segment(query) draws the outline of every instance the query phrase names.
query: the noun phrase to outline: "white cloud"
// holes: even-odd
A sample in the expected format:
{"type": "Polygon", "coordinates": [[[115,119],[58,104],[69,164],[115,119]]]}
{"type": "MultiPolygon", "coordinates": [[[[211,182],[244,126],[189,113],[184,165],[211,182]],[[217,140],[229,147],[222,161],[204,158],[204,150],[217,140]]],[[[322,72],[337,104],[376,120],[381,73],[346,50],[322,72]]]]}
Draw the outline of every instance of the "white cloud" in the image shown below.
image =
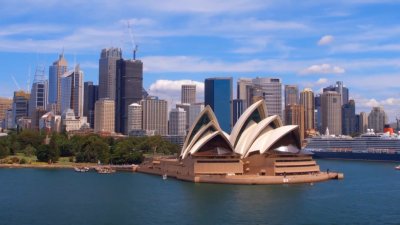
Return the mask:
{"type": "Polygon", "coordinates": [[[326,84],[328,83],[328,79],[325,78],[321,78],[317,80],[319,81],[316,82],[317,85],[321,85],[326,84]]]}
{"type": "Polygon", "coordinates": [[[300,74],[341,74],[345,73],[345,69],[342,68],[338,66],[334,66],[329,64],[320,64],[318,65],[313,65],[301,71],[300,74]]]}
{"type": "Polygon", "coordinates": [[[156,80],[155,82],[150,85],[149,92],[150,95],[158,96],[161,99],[167,100],[172,108],[173,106],[174,108],[174,104],[179,103],[181,100],[181,86],[185,84],[195,84],[196,86],[196,96],[198,100],[199,101],[203,101],[204,93],[204,83],[202,82],[190,80],[156,80]]]}
{"type": "Polygon", "coordinates": [[[334,40],[334,37],[331,35],[326,35],[324,36],[319,40],[317,44],[320,46],[325,45],[331,44],[334,40]]]}

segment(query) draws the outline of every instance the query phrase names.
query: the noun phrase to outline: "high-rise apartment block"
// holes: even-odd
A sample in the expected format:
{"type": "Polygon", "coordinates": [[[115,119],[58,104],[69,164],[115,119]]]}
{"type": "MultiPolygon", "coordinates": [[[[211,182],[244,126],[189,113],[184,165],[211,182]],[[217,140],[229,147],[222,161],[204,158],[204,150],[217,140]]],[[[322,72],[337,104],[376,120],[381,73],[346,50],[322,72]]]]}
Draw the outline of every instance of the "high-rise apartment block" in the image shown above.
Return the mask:
{"type": "Polygon", "coordinates": [[[95,104],[95,118],[94,131],[97,132],[114,133],[115,131],[115,104],[114,100],[108,99],[99,99],[95,104]]]}
{"type": "Polygon", "coordinates": [[[321,102],[322,124],[322,130],[325,131],[328,129],[330,134],[336,135],[340,135],[342,134],[341,101],[341,97],[340,93],[331,91],[327,91],[322,94],[321,98],[321,102]]]}
{"type": "Polygon", "coordinates": [[[299,103],[299,90],[297,85],[285,85],[284,91],[285,93],[285,106],[288,105],[300,104],[299,103]]]}
{"type": "Polygon", "coordinates": [[[383,132],[385,124],[387,124],[387,122],[388,118],[386,113],[382,107],[373,107],[368,117],[368,127],[376,132],[383,132]]]}
{"type": "Polygon", "coordinates": [[[143,77],[143,65],[142,61],[138,60],[130,60],[118,59],[116,69],[117,70],[116,77],[116,94],[115,98],[116,104],[116,112],[115,116],[116,124],[116,132],[127,134],[128,132],[127,126],[128,120],[128,107],[133,103],[139,103],[142,99],[143,77]]]}
{"type": "Polygon", "coordinates": [[[225,132],[230,133],[232,126],[232,78],[231,77],[227,78],[207,78],[205,81],[205,104],[210,106],[214,112],[218,120],[221,127],[225,132]]]}
{"type": "Polygon", "coordinates": [[[61,83],[61,88],[62,92],[61,99],[61,110],[63,114],[66,109],[73,109],[75,116],[79,117],[83,117],[83,102],[84,98],[83,87],[83,77],[84,75],[80,68],[78,64],[73,70],[66,73],[62,76],[61,83]]]}
{"type": "Polygon", "coordinates": [[[94,114],[95,104],[98,99],[98,85],[94,85],[93,82],[89,82],[84,82],[84,100],[83,115],[87,118],[91,128],[94,128],[94,114]]]}
{"type": "Polygon", "coordinates": [[[54,64],[49,67],[49,95],[48,99],[49,105],[49,110],[54,110],[57,114],[61,114],[61,79],[63,74],[67,72],[67,68],[68,64],[65,58],[63,53],[59,55],[59,59],[53,63],[54,64]]]}
{"type": "Polygon", "coordinates": [[[351,135],[357,132],[356,129],[356,123],[359,121],[356,121],[355,106],[355,101],[351,99],[350,101],[342,106],[342,134],[347,135],[351,135]]]}
{"type": "Polygon", "coordinates": [[[117,48],[110,48],[106,49],[102,49],[100,57],[99,62],[99,98],[107,98],[112,100],[116,100],[116,87],[117,61],[122,58],[122,53],[121,49],[117,48]]]}
{"type": "Polygon", "coordinates": [[[312,90],[308,88],[306,88],[301,92],[300,93],[300,105],[302,105],[304,109],[304,127],[305,133],[309,132],[310,131],[315,130],[315,115],[314,98],[314,94],[312,90]]]}
{"type": "Polygon", "coordinates": [[[149,134],[159,135],[164,136],[168,134],[168,119],[167,121],[168,114],[168,110],[167,101],[158,99],[158,97],[148,96],[147,98],[142,100],[140,103],[142,106],[143,113],[142,122],[143,129],[149,134]]]}
{"type": "Polygon", "coordinates": [[[171,109],[171,110],[169,114],[169,135],[177,135],[182,136],[186,135],[186,114],[188,113],[181,108],[180,108],[171,109]]]}
{"type": "Polygon", "coordinates": [[[181,90],[181,103],[183,104],[187,103],[188,104],[194,104],[196,101],[196,85],[188,84],[184,84],[186,85],[182,85],[181,90]]]}

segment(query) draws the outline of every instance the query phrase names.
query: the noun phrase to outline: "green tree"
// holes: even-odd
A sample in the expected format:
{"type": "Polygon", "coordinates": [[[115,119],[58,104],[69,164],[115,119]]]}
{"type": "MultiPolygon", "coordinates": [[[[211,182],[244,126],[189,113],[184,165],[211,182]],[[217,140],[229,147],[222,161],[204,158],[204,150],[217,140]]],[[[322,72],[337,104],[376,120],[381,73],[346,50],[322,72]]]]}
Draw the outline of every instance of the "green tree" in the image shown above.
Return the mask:
{"type": "Polygon", "coordinates": [[[104,164],[108,164],[109,162],[110,156],[109,147],[105,141],[105,140],[97,136],[88,136],[82,143],[81,147],[76,154],[76,162],[90,162],[95,163],[99,160],[101,161],[100,162],[104,164]]]}
{"type": "Polygon", "coordinates": [[[17,135],[17,140],[20,144],[21,145],[19,150],[21,150],[25,148],[29,145],[34,146],[32,147],[37,148],[43,143],[45,136],[40,134],[41,133],[32,130],[26,129],[22,131],[17,135]]]}
{"type": "Polygon", "coordinates": [[[59,154],[60,156],[58,149],[51,148],[51,146],[49,145],[41,144],[37,149],[36,154],[38,161],[43,162],[57,162],[59,158],[59,154]]]}
{"type": "Polygon", "coordinates": [[[111,156],[111,162],[114,164],[140,164],[143,160],[144,158],[142,152],[138,151],[134,140],[132,139],[126,139],[124,140],[119,142],[115,145],[115,149],[111,156]]]}
{"type": "Polygon", "coordinates": [[[27,156],[31,156],[35,155],[36,151],[36,150],[33,146],[29,145],[24,148],[26,149],[23,149],[23,153],[27,156]]]}

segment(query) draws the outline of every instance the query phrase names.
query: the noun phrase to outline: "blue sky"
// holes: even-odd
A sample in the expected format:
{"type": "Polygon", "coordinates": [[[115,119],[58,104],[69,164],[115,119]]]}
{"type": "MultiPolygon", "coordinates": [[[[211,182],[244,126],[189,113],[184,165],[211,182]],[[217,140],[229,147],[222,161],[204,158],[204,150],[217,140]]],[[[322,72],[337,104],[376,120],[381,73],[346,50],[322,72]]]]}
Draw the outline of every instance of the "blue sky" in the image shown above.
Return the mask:
{"type": "Polygon", "coordinates": [[[387,0],[288,1],[244,0],[181,0],[159,1],[154,0],[140,1],[132,0],[92,1],[71,0],[65,1],[29,0],[8,1],[0,0],[0,56],[1,60],[0,81],[0,96],[10,97],[16,88],[12,78],[13,75],[21,87],[26,88],[30,70],[32,79],[37,65],[49,66],[63,49],[70,66],[79,63],[85,74],[85,80],[98,81],[98,58],[102,48],[114,46],[122,48],[126,59],[132,57],[132,42],[127,24],[131,24],[134,42],[139,45],[138,58],[144,61],[144,85],[151,93],[177,103],[182,80],[192,80],[199,83],[199,98],[203,95],[202,83],[206,77],[223,76],[232,76],[235,80],[240,77],[253,77],[260,76],[281,78],[284,84],[297,84],[302,88],[309,87],[318,93],[322,88],[340,80],[350,89],[350,97],[355,99],[357,111],[369,112],[372,106],[383,106],[393,121],[400,113],[400,2],[387,0]]]}

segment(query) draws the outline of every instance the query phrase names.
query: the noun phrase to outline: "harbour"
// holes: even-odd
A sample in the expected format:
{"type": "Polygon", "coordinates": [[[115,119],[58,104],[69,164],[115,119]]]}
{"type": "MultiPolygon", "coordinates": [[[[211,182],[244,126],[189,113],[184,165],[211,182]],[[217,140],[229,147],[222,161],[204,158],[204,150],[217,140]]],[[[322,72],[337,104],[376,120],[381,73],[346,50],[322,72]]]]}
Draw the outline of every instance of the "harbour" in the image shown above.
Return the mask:
{"type": "Polygon", "coordinates": [[[175,179],[164,179],[160,176],[152,176],[140,173],[115,173],[108,176],[102,176],[95,173],[77,173],[70,169],[45,170],[41,169],[0,169],[0,176],[4,181],[0,187],[0,192],[9,194],[0,196],[0,219],[10,225],[21,224],[41,225],[58,223],[57,224],[188,224],[398,224],[400,220],[397,205],[400,200],[398,193],[400,189],[399,171],[394,169],[395,163],[324,160],[317,160],[322,170],[341,170],[347,175],[345,180],[317,183],[270,185],[238,185],[183,182],[175,179]]]}

